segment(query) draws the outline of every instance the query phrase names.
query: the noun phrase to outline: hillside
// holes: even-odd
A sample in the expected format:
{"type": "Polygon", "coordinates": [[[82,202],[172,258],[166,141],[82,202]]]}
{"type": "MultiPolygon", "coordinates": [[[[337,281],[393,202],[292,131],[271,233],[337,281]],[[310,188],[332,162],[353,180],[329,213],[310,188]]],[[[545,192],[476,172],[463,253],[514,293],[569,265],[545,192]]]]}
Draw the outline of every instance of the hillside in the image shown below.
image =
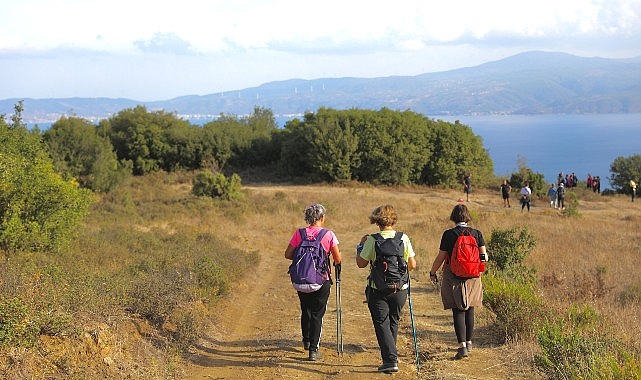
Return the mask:
{"type": "MultiPolygon", "coordinates": [[[[191,119],[201,118],[210,120],[221,113],[243,115],[251,113],[255,106],[271,109],[276,116],[297,115],[323,107],[344,109],[348,108],[410,110],[429,116],[479,114],[609,113],[641,113],[641,57],[630,59],[585,58],[562,53],[542,52],[529,52],[473,67],[414,76],[396,76],[373,78],[320,78],[311,80],[295,79],[267,83],[260,86],[201,96],[187,95],[167,100],[144,102],[127,99],[96,98],[24,99],[24,120],[29,123],[56,121],[61,115],[73,115],[95,120],[108,117],[123,109],[143,104],[150,110],[161,109],[191,119]]],[[[10,114],[19,99],[0,100],[1,113],[10,114]]]]}

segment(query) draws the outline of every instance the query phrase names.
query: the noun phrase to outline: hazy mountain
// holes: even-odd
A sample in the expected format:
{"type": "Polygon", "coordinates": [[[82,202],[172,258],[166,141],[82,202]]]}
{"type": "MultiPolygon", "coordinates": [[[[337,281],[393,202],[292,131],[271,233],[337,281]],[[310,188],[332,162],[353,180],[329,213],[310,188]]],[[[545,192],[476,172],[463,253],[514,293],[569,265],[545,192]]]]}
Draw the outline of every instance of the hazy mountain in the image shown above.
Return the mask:
{"type": "MultiPolygon", "coordinates": [[[[298,114],[324,107],[343,109],[347,108],[410,110],[432,117],[440,115],[493,114],[592,113],[641,113],[641,57],[626,59],[583,58],[563,53],[529,52],[473,67],[414,76],[396,76],[373,78],[324,78],[312,80],[295,79],[267,83],[260,86],[202,96],[190,95],[162,101],[144,102],[127,99],[97,98],[25,99],[23,116],[26,122],[51,122],[63,115],[84,117],[91,120],[108,117],[124,109],[144,104],[149,111],[161,109],[187,118],[214,117],[222,113],[241,115],[250,114],[256,106],[270,108],[276,116],[298,114]]],[[[0,113],[11,114],[18,99],[0,100],[0,113]]]]}

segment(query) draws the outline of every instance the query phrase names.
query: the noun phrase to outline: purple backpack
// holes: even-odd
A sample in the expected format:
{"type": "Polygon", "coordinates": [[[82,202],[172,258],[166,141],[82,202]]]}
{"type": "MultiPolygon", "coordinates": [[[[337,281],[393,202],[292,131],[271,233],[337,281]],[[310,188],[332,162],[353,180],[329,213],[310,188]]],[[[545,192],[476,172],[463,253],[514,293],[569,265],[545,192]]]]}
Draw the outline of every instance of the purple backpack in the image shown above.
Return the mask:
{"type": "Polygon", "coordinates": [[[292,263],[289,268],[289,272],[293,286],[298,291],[307,293],[316,291],[320,289],[325,281],[329,270],[328,262],[329,258],[327,253],[321,245],[321,241],[328,230],[324,229],[320,230],[316,237],[310,240],[307,235],[305,228],[298,229],[302,239],[294,253],[292,263]]]}

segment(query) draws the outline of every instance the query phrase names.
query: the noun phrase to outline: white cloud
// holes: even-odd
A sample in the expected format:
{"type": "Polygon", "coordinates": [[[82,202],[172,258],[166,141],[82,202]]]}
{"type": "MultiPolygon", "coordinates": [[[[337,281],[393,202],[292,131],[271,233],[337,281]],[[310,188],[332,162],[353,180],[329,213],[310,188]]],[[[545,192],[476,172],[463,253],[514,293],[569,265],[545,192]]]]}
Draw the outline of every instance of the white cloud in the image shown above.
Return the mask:
{"type": "Polygon", "coordinates": [[[527,50],[563,51],[580,55],[611,57],[628,57],[641,54],[641,0],[540,0],[533,2],[506,0],[453,0],[441,2],[409,0],[393,3],[388,0],[343,0],[307,1],[279,0],[184,0],[170,3],[146,0],[22,0],[3,5],[0,21],[0,98],[16,96],[89,96],[123,96],[151,100],[194,93],[202,94],[257,85],[265,82],[296,77],[413,75],[478,64],[527,50]]]}

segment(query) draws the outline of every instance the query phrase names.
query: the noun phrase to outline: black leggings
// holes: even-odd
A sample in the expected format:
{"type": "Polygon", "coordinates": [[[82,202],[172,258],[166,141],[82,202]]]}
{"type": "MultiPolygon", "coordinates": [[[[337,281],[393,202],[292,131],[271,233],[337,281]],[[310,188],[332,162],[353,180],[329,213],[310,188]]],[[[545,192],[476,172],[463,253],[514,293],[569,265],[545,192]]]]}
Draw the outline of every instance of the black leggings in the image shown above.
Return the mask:
{"type": "Polygon", "coordinates": [[[452,309],[453,315],[454,328],[458,343],[472,340],[474,329],[474,307],[470,307],[466,310],[462,310],[454,308],[452,309]]]}

